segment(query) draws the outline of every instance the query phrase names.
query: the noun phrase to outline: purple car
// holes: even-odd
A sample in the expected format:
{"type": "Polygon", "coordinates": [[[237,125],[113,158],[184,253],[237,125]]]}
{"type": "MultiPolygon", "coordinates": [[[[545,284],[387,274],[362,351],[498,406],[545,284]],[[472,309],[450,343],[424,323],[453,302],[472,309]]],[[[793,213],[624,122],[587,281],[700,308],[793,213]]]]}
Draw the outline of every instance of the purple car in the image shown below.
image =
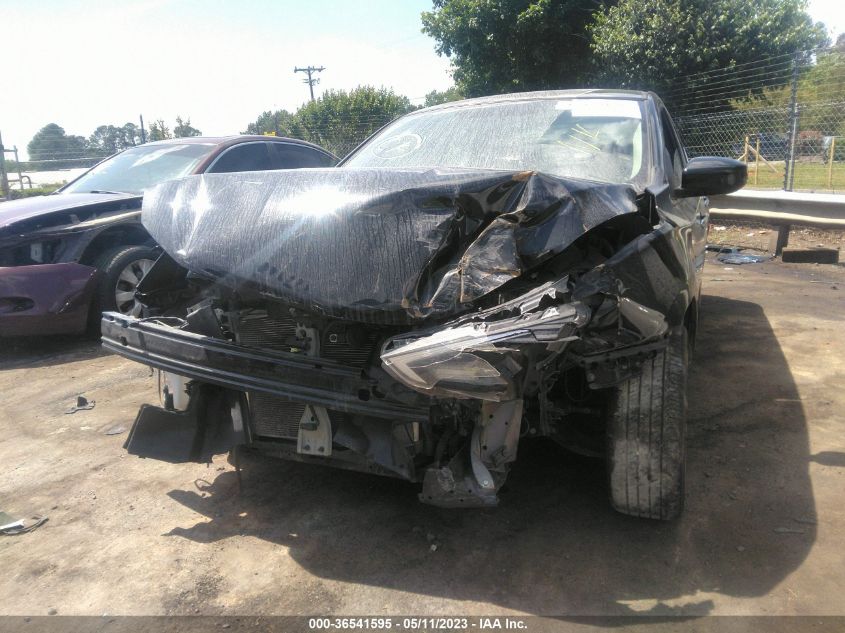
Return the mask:
{"type": "Polygon", "coordinates": [[[259,136],[236,136],[219,138],[201,137],[166,140],[127,149],[103,161],[52,195],[0,203],[0,337],[80,333],[99,326],[101,311],[114,311],[137,317],[142,306],[135,300],[135,288],[161,252],[139,220],[144,191],[158,183],[192,174],[255,171],[333,166],[338,158],[317,146],[294,139],[259,136]]]}

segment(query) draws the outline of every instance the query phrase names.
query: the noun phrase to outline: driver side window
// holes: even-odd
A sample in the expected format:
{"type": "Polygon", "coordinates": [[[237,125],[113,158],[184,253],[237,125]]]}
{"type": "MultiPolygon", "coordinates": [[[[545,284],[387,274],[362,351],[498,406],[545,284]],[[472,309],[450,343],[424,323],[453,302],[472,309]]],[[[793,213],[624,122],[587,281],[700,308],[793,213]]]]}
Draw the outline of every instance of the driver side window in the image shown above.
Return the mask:
{"type": "Polygon", "coordinates": [[[684,150],[676,131],[666,110],[661,108],[660,115],[660,119],[663,139],[664,159],[664,164],[666,169],[669,182],[673,190],[681,187],[683,169],[686,161],[684,150]]]}
{"type": "Polygon", "coordinates": [[[234,146],[224,151],[211,166],[208,173],[224,173],[248,171],[260,171],[272,169],[267,144],[263,142],[252,142],[234,146]]]}

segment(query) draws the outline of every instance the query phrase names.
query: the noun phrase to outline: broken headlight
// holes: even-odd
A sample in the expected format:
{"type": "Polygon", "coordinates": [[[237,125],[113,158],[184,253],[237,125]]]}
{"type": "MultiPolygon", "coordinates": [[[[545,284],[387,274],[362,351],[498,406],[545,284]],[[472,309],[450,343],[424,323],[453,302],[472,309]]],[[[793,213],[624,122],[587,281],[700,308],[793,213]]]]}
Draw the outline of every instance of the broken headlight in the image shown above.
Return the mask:
{"type": "Polygon", "coordinates": [[[450,328],[425,336],[400,335],[389,340],[384,347],[381,356],[385,370],[397,380],[414,389],[428,395],[501,401],[515,398],[515,378],[522,369],[521,346],[539,344],[551,349],[565,341],[570,340],[576,329],[586,323],[589,317],[589,310],[581,304],[567,304],[512,318],[486,323],[471,323],[450,328]]]}
{"type": "Polygon", "coordinates": [[[19,243],[0,250],[0,266],[23,266],[54,263],[61,248],[61,239],[49,239],[47,240],[35,240],[19,243]]]}

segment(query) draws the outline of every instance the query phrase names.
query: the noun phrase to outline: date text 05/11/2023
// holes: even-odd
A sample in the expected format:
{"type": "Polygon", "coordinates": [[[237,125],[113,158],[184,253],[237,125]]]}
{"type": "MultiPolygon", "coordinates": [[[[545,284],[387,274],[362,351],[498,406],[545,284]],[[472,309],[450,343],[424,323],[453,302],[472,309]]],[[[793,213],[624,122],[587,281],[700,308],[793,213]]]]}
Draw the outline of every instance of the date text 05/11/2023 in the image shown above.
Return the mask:
{"type": "Polygon", "coordinates": [[[471,618],[457,617],[373,617],[321,618],[309,618],[308,623],[309,630],[376,630],[387,631],[392,629],[407,630],[448,630],[463,631],[472,629],[485,630],[527,630],[528,626],[525,620],[511,617],[477,617],[471,618]]]}

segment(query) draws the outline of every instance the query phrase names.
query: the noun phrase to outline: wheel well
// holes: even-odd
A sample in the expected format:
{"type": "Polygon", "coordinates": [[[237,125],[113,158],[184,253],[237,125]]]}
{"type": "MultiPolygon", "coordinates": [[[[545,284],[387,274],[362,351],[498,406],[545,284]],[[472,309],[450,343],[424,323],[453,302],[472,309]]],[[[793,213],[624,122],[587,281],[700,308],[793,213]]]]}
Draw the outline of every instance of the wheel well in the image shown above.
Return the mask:
{"type": "Polygon", "coordinates": [[[85,248],[79,262],[86,265],[93,265],[99,255],[107,250],[123,246],[154,245],[154,242],[146,230],[139,226],[124,225],[107,228],[94,238],[85,248]]]}

